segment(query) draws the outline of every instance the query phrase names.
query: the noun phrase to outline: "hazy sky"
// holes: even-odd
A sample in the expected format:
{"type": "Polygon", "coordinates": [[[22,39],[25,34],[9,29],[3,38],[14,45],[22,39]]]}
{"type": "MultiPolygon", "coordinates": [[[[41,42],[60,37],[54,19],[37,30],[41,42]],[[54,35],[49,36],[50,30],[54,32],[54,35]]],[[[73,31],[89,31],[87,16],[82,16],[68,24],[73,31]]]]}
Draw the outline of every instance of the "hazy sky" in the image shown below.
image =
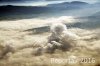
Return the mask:
{"type": "MultiPolygon", "coordinates": [[[[8,1],[10,2],[13,1],[75,1],[75,0],[0,0],[1,1],[6,1],[4,2],[8,1]]],[[[81,1],[90,2],[94,3],[92,2],[100,1],[98,0],[76,0],[76,1],[81,1]]]]}
{"type": "Polygon", "coordinates": [[[48,4],[52,4],[52,3],[70,2],[70,1],[83,1],[83,2],[88,2],[88,3],[95,3],[95,2],[99,2],[99,0],[0,0],[1,3],[0,3],[0,5],[25,5],[28,6],[29,5],[30,6],[31,5],[31,6],[44,6],[48,4]],[[25,3],[25,2],[27,2],[25,3]],[[26,4],[26,3],[28,3],[26,4]],[[3,3],[2,3],[3,2],[3,3]]]}
{"type": "MultiPolygon", "coordinates": [[[[100,0],[63,0],[66,1],[80,1],[91,2],[95,2],[100,0]]],[[[49,1],[63,1],[61,0],[46,0],[49,1]]]]}

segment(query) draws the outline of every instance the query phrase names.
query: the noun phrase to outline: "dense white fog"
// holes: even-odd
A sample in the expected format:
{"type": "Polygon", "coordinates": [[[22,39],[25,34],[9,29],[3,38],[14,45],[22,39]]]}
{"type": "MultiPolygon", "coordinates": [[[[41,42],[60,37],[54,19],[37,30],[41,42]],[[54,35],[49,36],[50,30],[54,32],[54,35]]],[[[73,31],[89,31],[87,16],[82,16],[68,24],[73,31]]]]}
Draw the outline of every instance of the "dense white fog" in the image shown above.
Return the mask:
{"type": "MultiPolygon", "coordinates": [[[[33,65],[32,66],[40,65],[38,66],[44,65],[49,66],[53,66],[57,65],[62,66],[66,65],[66,63],[65,63],[58,64],[54,63],[51,64],[50,58],[59,58],[63,59],[65,58],[67,59],[72,56],[79,59],[79,57],[81,57],[94,58],[95,62],[96,63],[81,63],[81,65],[79,61],[79,63],[71,64],[73,66],[89,66],[91,65],[96,66],[100,64],[100,59],[99,61],[100,55],[99,57],[100,51],[100,45],[99,47],[100,39],[100,27],[95,29],[84,29],[80,27],[73,27],[73,25],[71,26],[70,24],[74,24],[78,22],[82,23],[84,23],[80,21],[82,20],[76,19],[74,18],[76,17],[68,16],[60,16],[62,17],[52,18],[42,19],[38,18],[30,19],[25,19],[13,21],[1,21],[0,24],[0,59],[0,65],[5,66],[11,66],[11,65],[15,66],[20,65],[18,66],[24,65],[29,66],[33,65]],[[44,47],[46,45],[48,36],[50,36],[50,29],[49,31],[45,31],[46,28],[41,28],[46,26],[49,27],[50,27],[52,23],[63,23],[67,25],[70,25],[70,27],[68,27],[68,31],[74,33],[80,37],[82,38],[78,40],[77,39],[76,47],[73,47],[66,51],[62,52],[62,51],[58,49],[52,54],[46,53],[41,54],[43,55],[38,56],[34,56],[34,52],[35,53],[37,48],[42,47],[44,47]],[[40,27],[42,32],[43,33],[39,32],[37,34],[37,31],[40,27]],[[37,28],[35,31],[34,28],[37,28]],[[6,65],[5,63],[6,61],[6,65]],[[30,29],[32,30],[29,30],[30,29]]],[[[92,25],[92,23],[90,23],[88,24],[92,25]]],[[[69,66],[70,64],[70,63],[68,64],[69,66]]],[[[85,21],[87,21],[86,19],[85,21]]]]}

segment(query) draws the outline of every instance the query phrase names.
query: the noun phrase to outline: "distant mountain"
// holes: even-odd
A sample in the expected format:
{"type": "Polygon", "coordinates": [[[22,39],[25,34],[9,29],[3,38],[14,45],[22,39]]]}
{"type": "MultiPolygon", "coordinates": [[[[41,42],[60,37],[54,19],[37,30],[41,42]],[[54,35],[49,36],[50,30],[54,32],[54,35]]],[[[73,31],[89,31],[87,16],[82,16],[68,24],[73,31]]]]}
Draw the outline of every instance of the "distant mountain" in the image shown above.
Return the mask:
{"type": "Polygon", "coordinates": [[[99,28],[100,30],[100,11],[98,12],[97,12],[94,14],[88,17],[88,21],[85,23],[84,24],[85,29],[86,27],[92,29],[94,29],[99,28]]]}
{"type": "Polygon", "coordinates": [[[69,26],[74,27],[78,27],[84,29],[94,29],[99,28],[100,30],[100,10],[99,12],[95,12],[97,13],[90,15],[92,16],[80,17],[76,18],[80,20],[79,21],[68,25],[69,26]]]}
{"type": "Polygon", "coordinates": [[[97,19],[98,17],[100,21],[100,11],[98,12],[97,12],[94,14],[88,17],[91,18],[93,18],[91,19],[96,18],[97,19]]]}
{"type": "Polygon", "coordinates": [[[12,12],[13,14],[13,12],[20,13],[29,13],[33,12],[34,13],[35,12],[36,13],[44,11],[47,11],[48,10],[47,7],[37,6],[15,6],[11,5],[7,5],[5,6],[0,6],[0,13],[3,13],[4,14],[8,12],[8,13],[12,12]]]}
{"type": "Polygon", "coordinates": [[[93,15],[99,17],[100,17],[100,12],[98,12],[93,15]]]}
{"type": "Polygon", "coordinates": [[[46,13],[44,14],[48,13],[49,9],[47,7],[33,6],[16,6],[9,5],[5,6],[0,6],[0,20],[4,20],[7,19],[5,20],[19,19],[23,19],[32,18],[40,16],[40,15],[46,13]]]}
{"type": "Polygon", "coordinates": [[[16,6],[10,5],[4,6],[0,6],[0,16],[9,15],[15,15],[28,14],[37,14],[44,13],[48,13],[53,12],[51,13],[55,12],[55,13],[59,11],[60,12],[66,10],[72,10],[82,8],[84,6],[88,5],[88,3],[78,1],[74,1],[72,2],[65,2],[57,4],[50,4],[46,6],[16,6]]]}
{"type": "Polygon", "coordinates": [[[1,0],[4,1],[22,1],[20,0],[1,0]]]}
{"type": "Polygon", "coordinates": [[[84,8],[88,8],[85,6],[91,5],[85,2],[75,1],[71,1],[73,2],[66,2],[55,4],[50,4],[46,6],[16,6],[12,5],[0,6],[0,17],[1,21],[3,19],[8,19],[13,18],[11,19],[15,19],[19,18],[17,19],[26,18],[24,19],[28,18],[41,17],[54,16],[65,15],[69,16],[70,15],[76,15],[73,13],[75,9],[76,11],[81,9],[84,8]]]}
{"type": "Polygon", "coordinates": [[[0,0],[0,2],[15,2],[18,1],[16,2],[25,1],[41,1],[39,0],[0,0]]]}
{"type": "Polygon", "coordinates": [[[93,6],[100,7],[100,2],[98,2],[92,5],[95,5],[93,6]]]}
{"type": "Polygon", "coordinates": [[[82,4],[80,5],[88,4],[88,3],[80,1],[73,1],[70,3],[75,4],[82,4]]]}
{"type": "Polygon", "coordinates": [[[88,3],[79,1],[73,1],[71,2],[66,2],[55,4],[49,4],[48,7],[60,7],[73,8],[78,8],[89,5],[88,3]]]}

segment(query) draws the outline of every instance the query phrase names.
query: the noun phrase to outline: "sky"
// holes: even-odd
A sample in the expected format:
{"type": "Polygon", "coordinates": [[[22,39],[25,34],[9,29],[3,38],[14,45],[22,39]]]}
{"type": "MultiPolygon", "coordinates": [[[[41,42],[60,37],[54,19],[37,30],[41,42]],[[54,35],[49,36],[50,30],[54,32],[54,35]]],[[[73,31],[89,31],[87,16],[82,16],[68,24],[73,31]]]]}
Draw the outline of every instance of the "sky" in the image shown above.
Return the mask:
{"type": "Polygon", "coordinates": [[[31,6],[45,6],[49,4],[57,3],[66,2],[77,1],[81,1],[91,3],[99,2],[99,0],[0,0],[0,5],[18,5],[31,6]]]}

